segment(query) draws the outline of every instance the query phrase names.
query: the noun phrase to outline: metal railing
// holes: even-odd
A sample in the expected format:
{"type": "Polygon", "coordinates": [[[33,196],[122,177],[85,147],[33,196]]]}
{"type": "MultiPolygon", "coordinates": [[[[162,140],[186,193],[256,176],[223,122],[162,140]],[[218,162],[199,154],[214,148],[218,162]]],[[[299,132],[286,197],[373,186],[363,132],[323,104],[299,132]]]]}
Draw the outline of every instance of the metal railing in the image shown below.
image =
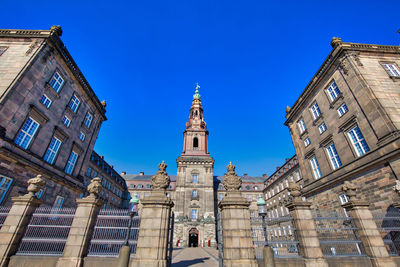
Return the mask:
{"type": "Polygon", "coordinates": [[[76,209],[74,208],[60,208],[60,209],[49,207],[40,207],[35,210],[27,227],[27,229],[16,254],[19,255],[52,255],[57,256],[62,255],[74,216],[76,209]]]}
{"type": "Polygon", "coordinates": [[[400,255],[400,214],[396,211],[384,213],[378,212],[373,212],[373,218],[384,242],[385,246],[388,251],[389,255],[396,256],[400,255]]]}
{"type": "MultiPolygon", "coordinates": [[[[124,242],[125,237],[127,233],[130,217],[128,209],[102,209],[99,213],[94,230],[94,232],[90,244],[88,256],[117,257],[120,249],[124,242]]],[[[139,216],[134,216],[133,218],[129,241],[129,244],[131,248],[131,258],[136,253],[136,249],[139,230],[140,220],[139,216]]]]}
{"type": "Polygon", "coordinates": [[[325,257],[355,256],[366,256],[362,244],[362,243],[357,235],[357,229],[354,225],[351,217],[340,215],[336,213],[319,213],[314,219],[322,252],[325,257]]]}
{"type": "Polygon", "coordinates": [[[11,208],[11,206],[0,206],[0,230],[2,226],[11,208]]]}

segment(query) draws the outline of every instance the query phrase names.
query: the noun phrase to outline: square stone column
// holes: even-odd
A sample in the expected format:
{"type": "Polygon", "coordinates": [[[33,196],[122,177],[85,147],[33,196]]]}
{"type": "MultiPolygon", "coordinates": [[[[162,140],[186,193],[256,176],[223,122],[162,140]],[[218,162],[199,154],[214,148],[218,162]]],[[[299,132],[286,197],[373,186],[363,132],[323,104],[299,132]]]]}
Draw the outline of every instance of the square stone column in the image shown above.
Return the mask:
{"type": "Polygon", "coordinates": [[[20,242],[25,233],[28,224],[29,224],[31,217],[35,210],[43,201],[37,199],[34,195],[27,194],[27,195],[12,198],[13,205],[10,210],[6,219],[0,231],[0,267],[7,267],[11,256],[15,254],[18,248],[20,242]]]}
{"type": "Polygon", "coordinates": [[[253,244],[249,208],[250,202],[243,197],[239,191],[229,191],[218,206],[221,211],[221,221],[223,232],[222,236],[223,240],[223,266],[230,267],[254,267],[258,266],[255,256],[254,246],[253,244]]]}
{"type": "Polygon", "coordinates": [[[150,195],[142,200],[141,201],[142,206],[140,218],[140,225],[135,258],[131,260],[131,266],[140,267],[167,267],[168,232],[171,214],[171,210],[174,204],[170,198],[166,196],[165,190],[153,190],[150,195]]]}

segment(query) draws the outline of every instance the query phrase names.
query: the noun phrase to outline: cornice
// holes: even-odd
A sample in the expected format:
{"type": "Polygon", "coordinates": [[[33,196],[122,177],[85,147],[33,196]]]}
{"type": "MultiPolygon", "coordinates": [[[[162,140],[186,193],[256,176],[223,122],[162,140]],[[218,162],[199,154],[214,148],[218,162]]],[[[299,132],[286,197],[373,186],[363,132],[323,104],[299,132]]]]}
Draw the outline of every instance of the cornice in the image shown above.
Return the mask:
{"type": "Polygon", "coordinates": [[[50,30],[31,30],[13,29],[0,29],[0,37],[39,37],[46,38],[50,36],[51,32],[50,30]]]}

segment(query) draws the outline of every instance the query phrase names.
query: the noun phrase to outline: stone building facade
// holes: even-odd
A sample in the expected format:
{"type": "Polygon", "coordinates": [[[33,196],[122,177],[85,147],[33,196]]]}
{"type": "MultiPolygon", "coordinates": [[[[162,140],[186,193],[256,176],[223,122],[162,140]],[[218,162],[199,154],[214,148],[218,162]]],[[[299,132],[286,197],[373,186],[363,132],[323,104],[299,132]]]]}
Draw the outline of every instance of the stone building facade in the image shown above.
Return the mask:
{"type": "Polygon", "coordinates": [[[400,176],[400,46],[362,44],[342,42],[340,38],[333,38],[332,43],[333,48],[324,62],[292,107],[288,107],[285,124],[289,127],[303,179],[303,193],[308,201],[312,201],[314,209],[333,211],[343,209],[339,206],[348,200],[340,197],[340,188],[344,181],[352,181],[359,189],[358,197],[371,203],[371,210],[386,211],[394,201],[393,186],[400,176]]]}
{"type": "Polygon", "coordinates": [[[100,102],[60,38],[62,31],[60,26],[54,26],[49,30],[0,30],[0,205],[11,205],[10,198],[26,192],[27,180],[39,174],[43,175],[47,182],[45,189],[38,193],[45,204],[57,207],[66,207],[75,205],[75,199],[85,191],[84,183],[84,175],[88,167],[93,148],[102,123],[106,120],[105,113],[105,102],[100,102]]]}

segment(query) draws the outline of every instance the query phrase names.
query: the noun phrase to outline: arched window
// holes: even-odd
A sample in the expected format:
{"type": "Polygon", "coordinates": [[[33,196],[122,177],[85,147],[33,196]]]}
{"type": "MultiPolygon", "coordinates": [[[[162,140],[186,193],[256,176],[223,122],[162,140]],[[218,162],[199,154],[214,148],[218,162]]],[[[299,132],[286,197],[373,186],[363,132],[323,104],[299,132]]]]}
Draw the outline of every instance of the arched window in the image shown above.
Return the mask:
{"type": "Polygon", "coordinates": [[[195,114],[196,118],[198,115],[198,111],[196,109],[195,114]]]}
{"type": "Polygon", "coordinates": [[[193,147],[194,149],[198,148],[198,138],[196,137],[194,137],[193,142],[193,147]]]}

